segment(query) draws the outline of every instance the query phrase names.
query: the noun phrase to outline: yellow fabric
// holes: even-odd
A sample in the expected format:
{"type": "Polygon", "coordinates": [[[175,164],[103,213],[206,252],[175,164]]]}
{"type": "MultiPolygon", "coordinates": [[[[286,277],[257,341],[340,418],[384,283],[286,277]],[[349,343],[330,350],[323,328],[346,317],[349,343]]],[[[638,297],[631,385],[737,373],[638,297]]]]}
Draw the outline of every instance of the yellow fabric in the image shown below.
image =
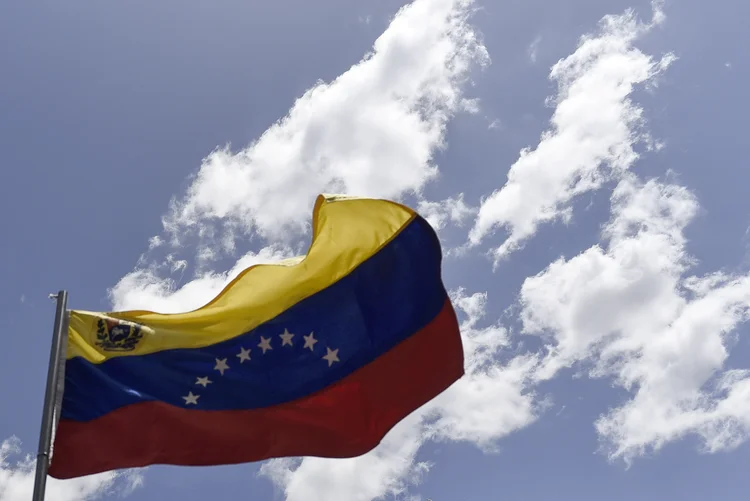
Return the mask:
{"type": "Polygon", "coordinates": [[[112,357],[141,355],[170,349],[203,347],[238,336],[273,318],[298,302],[332,285],[374,254],[397,235],[416,215],[411,209],[391,201],[322,195],[317,199],[313,213],[313,233],[311,245],[305,257],[279,264],[251,266],[245,270],[208,304],[192,312],[173,314],[163,314],[146,311],[133,311],[102,313],[73,310],[70,315],[67,358],[82,357],[94,363],[100,363],[112,357]],[[97,325],[102,318],[124,320],[141,325],[141,337],[130,351],[109,351],[97,345],[97,325]]]}

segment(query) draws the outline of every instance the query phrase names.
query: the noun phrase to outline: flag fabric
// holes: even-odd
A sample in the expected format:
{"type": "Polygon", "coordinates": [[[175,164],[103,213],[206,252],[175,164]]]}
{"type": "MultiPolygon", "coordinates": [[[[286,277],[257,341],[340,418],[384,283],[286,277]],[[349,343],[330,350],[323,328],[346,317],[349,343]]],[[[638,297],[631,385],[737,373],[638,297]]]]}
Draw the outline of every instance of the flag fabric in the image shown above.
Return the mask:
{"type": "Polygon", "coordinates": [[[166,314],[143,311],[105,313],[71,310],[65,362],[65,384],[49,473],[55,478],[71,478],[110,470],[156,464],[187,465],[236,464],[278,457],[307,456],[338,458],[358,456],[374,448],[394,425],[447,388],[464,374],[462,346],[456,316],[441,279],[442,252],[436,235],[426,220],[407,207],[390,201],[321,195],[313,211],[312,243],[305,257],[271,265],[257,265],[244,270],[209,304],[188,313],[166,314]]]}

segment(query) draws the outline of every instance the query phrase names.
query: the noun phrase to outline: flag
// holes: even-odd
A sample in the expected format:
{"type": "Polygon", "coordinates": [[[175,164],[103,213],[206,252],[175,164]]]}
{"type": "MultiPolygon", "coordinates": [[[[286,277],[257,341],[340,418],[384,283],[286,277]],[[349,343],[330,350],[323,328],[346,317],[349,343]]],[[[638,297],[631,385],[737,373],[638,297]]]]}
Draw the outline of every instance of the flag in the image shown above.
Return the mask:
{"type": "Polygon", "coordinates": [[[320,195],[313,210],[312,243],[305,257],[274,264],[253,266],[243,271],[211,302],[192,312],[173,314],[133,311],[103,313],[74,310],[70,312],[65,365],[65,384],[49,473],[55,478],[71,478],[110,470],[159,464],[184,465],[238,464],[278,457],[309,456],[336,458],[359,456],[374,448],[394,425],[463,376],[463,351],[455,313],[441,279],[441,250],[437,236],[426,220],[410,209],[391,201],[320,195]]]}

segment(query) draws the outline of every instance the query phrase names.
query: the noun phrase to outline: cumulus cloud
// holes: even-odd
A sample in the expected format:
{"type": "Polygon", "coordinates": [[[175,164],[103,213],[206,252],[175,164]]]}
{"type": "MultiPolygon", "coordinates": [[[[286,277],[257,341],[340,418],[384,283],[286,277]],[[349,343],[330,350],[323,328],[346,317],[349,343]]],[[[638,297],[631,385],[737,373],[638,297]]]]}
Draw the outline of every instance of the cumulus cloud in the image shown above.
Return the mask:
{"type": "Polygon", "coordinates": [[[192,233],[227,236],[254,232],[271,239],[287,239],[304,231],[315,196],[322,192],[337,192],[393,198],[418,191],[438,173],[432,161],[436,149],[442,147],[446,123],[455,112],[474,105],[463,97],[462,88],[473,66],[488,61],[486,51],[467,22],[473,0],[417,0],[399,11],[388,28],[375,42],[371,53],[330,83],[318,83],[297,100],[287,115],[246,148],[236,153],[226,148],[219,148],[206,157],[186,194],[173,202],[163,224],[173,239],[192,233]]]}
{"type": "Polygon", "coordinates": [[[427,435],[438,440],[468,441],[484,449],[492,449],[499,439],[532,423],[543,409],[543,404],[538,403],[534,392],[532,376],[537,367],[539,360],[536,354],[526,354],[513,357],[506,364],[500,361],[501,356],[510,346],[508,330],[498,322],[482,327],[480,325],[487,315],[488,293],[475,293],[467,296],[464,289],[460,288],[451,294],[452,301],[458,310],[466,316],[461,324],[462,340],[465,353],[465,376],[431,403],[427,409],[432,410],[434,420],[426,428],[427,435]]]}
{"type": "MultiPolygon", "coordinates": [[[[209,271],[180,286],[174,280],[161,277],[158,273],[158,268],[152,267],[137,269],[123,277],[109,292],[111,301],[115,310],[145,309],[161,313],[177,313],[196,309],[207,303],[219,294],[223,288],[244,270],[252,265],[273,263],[292,258],[293,254],[291,248],[273,245],[263,248],[258,253],[250,251],[237,261],[228,272],[215,272],[209,271]]],[[[173,262],[167,258],[168,263],[173,262]]]]}
{"type": "Polygon", "coordinates": [[[501,438],[534,422],[543,409],[533,391],[533,372],[539,361],[535,355],[515,356],[506,363],[498,362],[499,354],[510,345],[506,329],[497,323],[479,327],[487,313],[487,293],[467,295],[462,288],[450,294],[459,312],[464,317],[461,326],[465,355],[466,375],[438,397],[413,413],[393,429],[373,451],[360,457],[336,460],[316,458],[274,460],[264,464],[260,472],[271,479],[283,491],[287,501],[368,501],[388,495],[403,495],[410,486],[419,482],[430,467],[429,462],[415,462],[417,452],[427,441],[458,441],[472,443],[491,452],[501,438]]]}
{"type": "MultiPolygon", "coordinates": [[[[163,276],[186,270],[190,263],[171,252],[157,264],[150,253],[143,256],[137,269],[123,278],[110,293],[116,308],[149,304],[163,312],[205,303],[223,280],[207,268],[222,255],[236,253],[236,237],[253,232],[271,245],[283,245],[285,249],[309,230],[310,213],[315,197],[324,191],[390,198],[416,193],[439,172],[431,159],[443,145],[446,122],[458,111],[475,107],[475,103],[464,98],[462,91],[472,67],[488,62],[488,54],[468,22],[473,0],[418,0],[400,10],[366,57],[330,83],[318,83],[297,100],[285,117],[265,131],[259,139],[237,153],[225,148],[217,149],[205,158],[186,193],[172,201],[163,221],[166,234],[150,239],[149,252],[163,248],[166,240],[176,247],[192,236],[197,238],[196,281],[183,286],[177,296],[175,280],[163,276]],[[204,292],[197,292],[207,280],[213,285],[204,292]]],[[[460,196],[441,202],[425,202],[434,223],[460,222],[469,211],[460,196]]]]}
{"type": "Polygon", "coordinates": [[[551,69],[550,78],[559,85],[550,129],[543,133],[536,149],[522,149],[519,159],[510,167],[505,185],[483,200],[469,238],[469,245],[476,246],[498,228],[507,230],[506,240],[493,251],[496,262],[522,247],[524,242],[536,232],[540,224],[558,219],[566,221],[571,217],[571,202],[577,195],[600,188],[604,182],[628,169],[639,158],[633,147],[640,141],[648,142],[649,138],[641,129],[643,110],[629,98],[637,85],[651,82],[666,69],[675,58],[671,53],[657,60],[632,46],[638,38],[665,19],[659,5],[655,4],[651,23],[643,24],[630,9],[623,14],[604,16],[599,33],[583,36],[575,53],[557,62],[551,69]]]}
{"type": "Polygon", "coordinates": [[[282,490],[287,501],[370,501],[388,495],[398,495],[404,493],[410,484],[416,483],[429,468],[429,464],[415,462],[415,455],[425,441],[421,432],[423,416],[420,411],[408,417],[391,430],[378,447],[369,453],[358,457],[345,459],[307,458],[303,459],[283,459],[266,462],[261,468],[260,473],[268,478],[282,490]]]}
{"type": "Polygon", "coordinates": [[[560,259],[524,282],[521,293],[523,332],[546,337],[548,352],[537,374],[538,379],[550,379],[561,369],[582,361],[590,366],[590,377],[609,377],[633,395],[627,402],[610,410],[595,423],[609,457],[630,460],[691,433],[701,438],[705,451],[730,450],[750,437],[750,371],[725,369],[736,326],[750,318],[750,276],[715,273],[699,276],[685,276],[695,262],[688,253],[683,232],[699,208],[696,198],[685,188],[652,180],[643,184],[633,176],[625,176],[612,195],[612,216],[604,231],[606,246],[595,246],[570,260],[560,259]]]}
{"type": "MultiPolygon", "coordinates": [[[[141,486],[143,482],[142,476],[137,471],[132,470],[120,473],[107,473],[63,481],[52,478],[48,479],[45,501],[84,501],[94,499],[103,495],[115,493],[124,496],[129,494],[135,489],[141,486]]],[[[10,458],[21,453],[21,441],[13,437],[0,443],[0,501],[28,501],[32,497],[35,473],[35,460],[28,455],[11,464],[10,458]]]]}
{"type": "Polygon", "coordinates": [[[463,193],[457,195],[438,202],[423,200],[419,202],[417,209],[422,216],[437,230],[443,229],[448,222],[459,226],[463,225],[467,218],[476,212],[477,210],[465,204],[463,193]]]}

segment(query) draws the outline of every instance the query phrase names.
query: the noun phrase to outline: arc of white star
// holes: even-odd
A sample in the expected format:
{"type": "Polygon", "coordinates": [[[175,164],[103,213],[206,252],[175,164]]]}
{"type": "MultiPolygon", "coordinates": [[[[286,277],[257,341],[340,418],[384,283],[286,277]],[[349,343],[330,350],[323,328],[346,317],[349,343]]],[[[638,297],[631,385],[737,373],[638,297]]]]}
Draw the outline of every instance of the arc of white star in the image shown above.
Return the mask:
{"type": "Polygon", "coordinates": [[[265,338],[261,335],[261,342],[257,346],[263,350],[263,354],[265,354],[267,350],[272,350],[272,348],[270,344],[271,338],[265,338]]]}
{"type": "Polygon", "coordinates": [[[285,329],[284,333],[280,334],[279,336],[282,340],[282,347],[287,345],[292,346],[293,346],[292,341],[293,336],[294,338],[294,334],[290,333],[285,327],[285,329]]]}
{"type": "Polygon", "coordinates": [[[200,395],[195,395],[191,392],[186,396],[181,397],[185,400],[185,405],[197,405],[198,397],[199,399],[200,395]]]}
{"type": "Polygon", "coordinates": [[[225,371],[229,369],[226,358],[222,359],[217,358],[216,361],[216,365],[214,369],[219,371],[223,377],[224,371],[225,371]]]}
{"type": "Polygon", "coordinates": [[[240,349],[240,353],[236,355],[240,360],[240,363],[244,363],[245,360],[251,360],[250,354],[251,350],[249,349],[245,350],[245,349],[241,347],[240,349]]]}
{"type": "Polygon", "coordinates": [[[208,377],[198,377],[196,383],[194,384],[203,386],[204,388],[207,387],[208,384],[212,383],[212,381],[210,381],[208,377]]]}
{"type": "Polygon", "coordinates": [[[312,352],[314,349],[314,344],[318,342],[319,341],[314,338],[314,332],[312,332],[308,335],[303,337],[305,341],[304,347],[302,348],[309,348],[312,352]]]}
{"type": "Polygon", "coordinates": [[[329,348],[327,348],[327,354],[321,358],[328,361],[328,366],[331,367],[334,362],[340,362],[338,355],[339,349],[332,350],[329,348]]]}

